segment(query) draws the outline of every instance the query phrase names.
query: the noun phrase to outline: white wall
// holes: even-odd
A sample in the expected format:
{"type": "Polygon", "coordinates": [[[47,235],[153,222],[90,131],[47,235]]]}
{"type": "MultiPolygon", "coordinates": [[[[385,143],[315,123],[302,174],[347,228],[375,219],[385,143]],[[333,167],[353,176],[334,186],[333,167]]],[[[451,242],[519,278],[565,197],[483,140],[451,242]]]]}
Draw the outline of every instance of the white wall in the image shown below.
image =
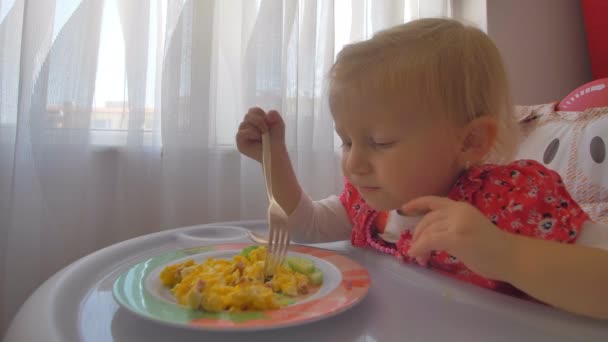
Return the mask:
{"type": "Polygon", "coordinates": [[[452,6],[453,16],[470,24],[472,24],[483,30],[485,32],[487,32],[487,9],[486,4],[487,0],[452,0],[452,6]]]}
{"type": "MultiPolygon", "coordinates": [[[[536,104],[559,100],[579,86],[592,80],[585,38],[584,27],[580,0],[486,0],[487,31],[500,49],[508,69],[512,86],[514,100],[516,104],[536,104]]],[[[467,2],[477,2],[480,0],[455,0],[467,2]]]]}

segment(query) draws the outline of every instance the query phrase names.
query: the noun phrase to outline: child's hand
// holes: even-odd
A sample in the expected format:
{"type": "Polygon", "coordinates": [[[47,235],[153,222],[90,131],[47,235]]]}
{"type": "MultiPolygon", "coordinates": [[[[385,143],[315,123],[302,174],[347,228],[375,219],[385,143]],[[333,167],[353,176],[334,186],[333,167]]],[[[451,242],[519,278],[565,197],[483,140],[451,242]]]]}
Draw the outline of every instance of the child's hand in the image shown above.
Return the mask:
{"type": "Polygon", "coordinates": [[[512,235],[499,229],[478,210],[469,204],[440,197],[429,196],[419,198],[409,202],[401,209],[405,212],[428,212],[416,227],[412,241],[412,245],[409,251],[410,256],[416,258],[419,263],[426,264],[433,250],[443,250],[458,258],[471,270],[485,277],[497,280],[504,280],[504,270],[512,249],[512,235]]]}
{"type": "Polygon", "coordinates": [[[272,110],[267,113],[257,107],[249,109],[240,125],[236,136],[237,148],[243,154],[261,163],[262,161],[262,141],[261,137],[263,133],[270,132],[271,143],[273,147],[280,146],[284,146],[285,142],[285,126],[280,114],[276,111],[272,110]]]}

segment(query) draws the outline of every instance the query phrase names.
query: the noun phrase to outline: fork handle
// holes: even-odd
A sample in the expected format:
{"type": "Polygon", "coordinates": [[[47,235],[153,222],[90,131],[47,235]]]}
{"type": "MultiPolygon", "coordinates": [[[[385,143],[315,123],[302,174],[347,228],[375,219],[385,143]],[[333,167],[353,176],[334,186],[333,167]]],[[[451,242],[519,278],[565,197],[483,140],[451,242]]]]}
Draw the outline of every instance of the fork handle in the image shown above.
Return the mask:
{"type": "Polygon", "coordinates": [[[267,193],[269,200],[273,200],[271,166],[272,168],[271,157],[271,151],[270,138],[268,133],[264,133],[262,136],[262,158],[263,170],[266,182],[266,187],[267,193]]]}

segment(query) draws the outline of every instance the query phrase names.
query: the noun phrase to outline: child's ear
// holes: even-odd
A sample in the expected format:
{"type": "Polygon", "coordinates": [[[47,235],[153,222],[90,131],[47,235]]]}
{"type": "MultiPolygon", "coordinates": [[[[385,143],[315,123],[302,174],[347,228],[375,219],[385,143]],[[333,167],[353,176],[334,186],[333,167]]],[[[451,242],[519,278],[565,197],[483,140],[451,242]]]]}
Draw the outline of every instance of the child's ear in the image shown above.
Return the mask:
{"type": "Polygon", "coordinates": [[[463,165],[470,164],[476,164],[481,163],[490,152],[494,145],[498,129],[495,118],[487,117],[483,117],[477,118],[467,124],[464,131],[464,138],[462,141],[461,157],[463,165]]]}

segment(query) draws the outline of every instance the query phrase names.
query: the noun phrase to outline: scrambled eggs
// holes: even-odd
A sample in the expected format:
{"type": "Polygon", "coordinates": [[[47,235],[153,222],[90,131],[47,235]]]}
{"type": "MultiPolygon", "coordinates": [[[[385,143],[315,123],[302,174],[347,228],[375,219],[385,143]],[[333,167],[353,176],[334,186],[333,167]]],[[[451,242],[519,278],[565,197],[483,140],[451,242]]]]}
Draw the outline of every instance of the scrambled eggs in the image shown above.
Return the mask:
{"type": "Polygon", "coordinates": [[[236,255],[230,260],[209,258],[201,265],[189,260],[165,267],[160,274],[160,279],[164,285],[170,288],[179,304],[195,309],[200,309],[210,312],[252,310],[250,311],[276,309],[287,304],[284,296],[293,297],[306,294],[318,284],[312,284],[308,275],[295,271],[287,264],[280,266],[272,279],[264,279],[264,261],[266,257],[266,247],[252,247],[244,249],[242,255],[236,255]]]}

